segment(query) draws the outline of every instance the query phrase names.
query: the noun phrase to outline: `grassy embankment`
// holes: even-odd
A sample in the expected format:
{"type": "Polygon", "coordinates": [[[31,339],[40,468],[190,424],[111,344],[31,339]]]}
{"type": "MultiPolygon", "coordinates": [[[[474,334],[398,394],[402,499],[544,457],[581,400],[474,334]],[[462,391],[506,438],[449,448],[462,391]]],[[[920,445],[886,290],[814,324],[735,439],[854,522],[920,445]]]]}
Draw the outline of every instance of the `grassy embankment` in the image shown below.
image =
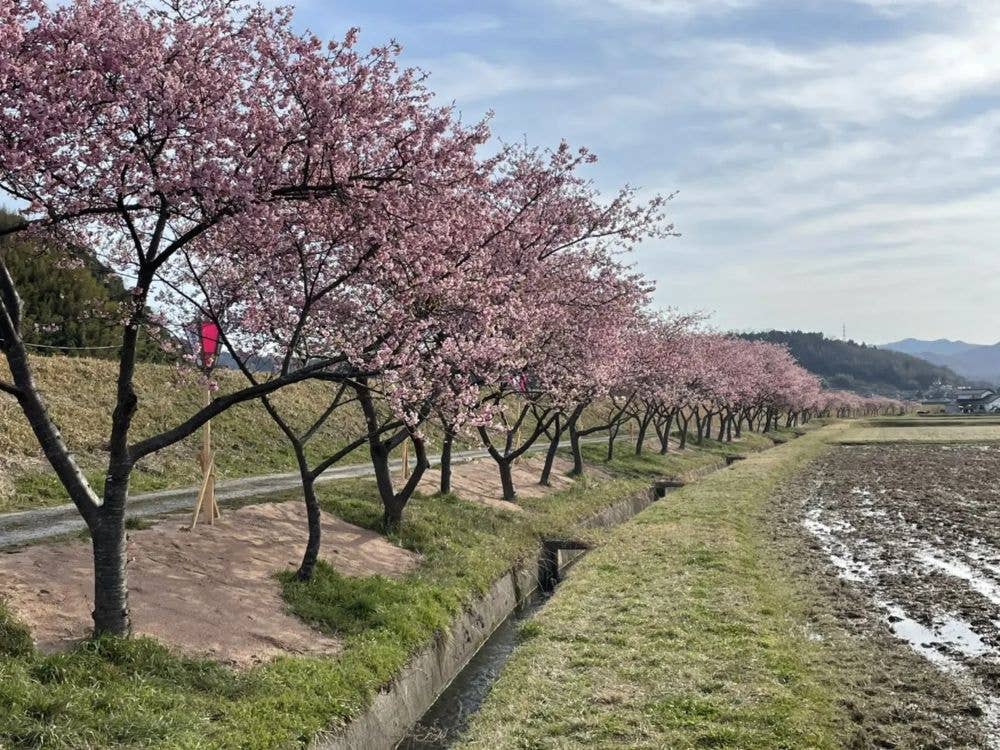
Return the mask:
{"type": "MultiPolygon", "coordinates": [[[[99,491],[103,485],[107,456],[105,448],[114,401],[114,363],[104,360],[53,356],[33,359],[36,378],[54,419],[92,485],[99,491]]],[[[212,421],[218,476],[222,479],[296,470],[294,455],[286,439],[257,400],[234,407],[212,421]]],[[[0,393],[0,513],[69,502],[67,496],[38,449],[37,443],[15,400],[0,393]]],[[[202,387],[171,366],[140,364],[136,378],[139,407],[134,422],[134,439],[145,437],[181,422],[200,408],[205,397],[202,387]]],[[[196,457],[200,447],[200,432],[141,461],[132,477],[131,491],[140,492],[194,485],[201,479],[196,457]]],[[[331,385],[315,382],[288,387],[273,397],[282,412],[303,429],[324,412],[331,396],[331,385]]],[[[339,410],[308,444],[308,454],[317,461],[331,454],[358,435],[363,426],[362,415],[352,406],[339,410]]],[[[216,374],[222,394],[245,385],[241,375],[222,370],[216,374]]],[[[429,450],[435,452],[441,447],[433,424],[428,426],[429,450]]],[[[368,461],[367,453],[360,449],[344,459],[344,463],[368,461]]],[[[479,448],[481,444],[458,439],[456,449],[479,448]]],[[[0,365],[0,378],[6,375],[5,367],[0,365]]]]}
{"type": "MultiPolygon", "coordinates": [[[[37,382],[64,437],[95,489],[102,487],[107,455],[104,444],[107,439],[114,402],[114,363],[102,360],[61,357],[38,357],[33,360],[37,382]]],[[[41,455],[36,442],[14,399],[0,396],[0,512],[68,502],[64,491],[41,455]]],[[[258,401],[237,406],[212,421],[219,477],[227,478],[295,469],[294,453],[258,401]]],[[[205,391],[196,383],[180,377],[174,367],[142,364],[137,371],[138,410],[134,424],[136,437],[147,436],[183,420],[202,406],[205,391]]],[[[196,459],[201,434],[197,434],[140,462],[133,477],[132,490],[136,492],[197,484],[200,472],[196,459]]],[[[285,390],[277,397],[283,407],[300,422],[322,412],[329,386],[312,383],[285,390]]],[[[316,451],[335,449],[353,426],[345,421],[355,416],[345,410],[316,439],[316,451]]],[[[219,372],[220,393],[242,386],[238,373],[219,372]]]]}
{"type": "Polygon", "coordinates": [[[842,427],[834,426],[758,455],[685,488],[613,531],[609,542],[585,558],[541,613],[523,628],[523,641],[474,722],[461,748],[609,748],[833,748],[851,745],[853,725],[847,707],[866,677],[866,647],[838,632],[817,632],[808,625],[810,607],[818,607],[816,589],[790,572],[770,537],[774,497],[795,473],[823,453],[842,427]]]}
{"type": "MultiPolygon", "coordinates": [[[[375,692],[403,668],[413,653],[430,642],[468,602],[518,562],[533,560],[542,535],[560,535],[582,518],[647,486],[653,476],[678,474],[721,461],[722,455],[765,447],[770,441],[757,435],[747,435],[742,443],[729,445],[714,443],[664,457],[648,453],[639,459],[623,450],[610,467],[615,478],[598,483],[583,480],[556,495],[523,501],[524,514],[498,510],[448,497],[418,497],[410,504],[398,543],[425,555],[422,567],[399,581],[380,577],[346,578],[322,563],[313,582],[305,584],[283,579],[285,597],[293,611],[343,640],[343,651],[334,658],[289,657],[241,673],[204,661],[179,658],[149,639],[107,639],[86,643],[65,654],[45,656],[34,651],[23,629],[0,612],[0,748],[279,748],[304,746],[316,733],[359,714],[375,692]]],[[[360,480],[327,484],[320,488],[325,509],[359,525],[374,528],[379,522],[379,505],[371,482],[360,480]]],[[[598,461],[602,448],[593,444],[586,447],[590,460],[598,461]]]]}

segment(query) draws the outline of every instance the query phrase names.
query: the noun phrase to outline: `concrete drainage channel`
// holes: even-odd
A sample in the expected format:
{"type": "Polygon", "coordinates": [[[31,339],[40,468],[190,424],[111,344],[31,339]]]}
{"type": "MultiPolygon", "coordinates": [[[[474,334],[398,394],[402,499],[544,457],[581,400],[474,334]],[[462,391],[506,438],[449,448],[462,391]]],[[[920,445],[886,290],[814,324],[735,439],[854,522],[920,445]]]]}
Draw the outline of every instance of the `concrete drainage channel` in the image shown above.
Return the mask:
{"type": "MultiPolygon", "coordinates": [[[[477,711],[517,644],[518,625],[543,606],[567,570],[587,552],[587,544],[575,539],[545,539],[539,552],[537,569],[524,564],[495,582],[485,595],[470,605],[434,643],[421,651],[392,683],[377,694],[368,709],[339,732],[318,736],[311,750],[372,750],[395,748],[406,750],[439,750],[450,747],[465,729],[471,716],[477,711]]],[[[608,528],[624,522],[685,483],[679,480],[661,479],[646,491],[602,510],[579,525],[583,528],[608,528]]],[[[688,480],[699,478],[746,457],[728,455],[724,460],[687,474],[688,480]]]]}

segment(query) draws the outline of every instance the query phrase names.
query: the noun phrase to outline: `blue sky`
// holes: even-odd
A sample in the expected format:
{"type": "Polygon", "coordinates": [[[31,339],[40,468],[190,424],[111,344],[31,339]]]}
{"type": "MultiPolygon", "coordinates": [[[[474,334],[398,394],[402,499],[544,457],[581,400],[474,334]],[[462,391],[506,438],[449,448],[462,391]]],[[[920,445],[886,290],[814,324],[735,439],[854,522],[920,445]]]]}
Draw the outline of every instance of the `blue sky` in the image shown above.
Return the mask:
{"type": "Polygon", "coordinates": [[[850,337],[876,343],[907,336],[962,338],[989,343],[1000,338],[1000,264],[996,261],[1000,162],[995,157],[1000,136],[1000,2],[933,0],[508,0],[488,2],[372,0],[299,0],[296,21],[325,37],[340,36],[348,26],[360,26],[366,46],[394,38],[404,45],[404,61],[431,72],[431,87],[473,120],[492,108],[496,137],[545,145],[563,139],[593,148],[601,158],[590,174],[604,190],[628,181],[650,193],[679,191],[669,210],[681,237],[644,245],[635,258],[638,267],[658,282],[658,305],[713,311],[717,327],[729,329],[798,328],[839,335],[843,323],[850,337]]]}

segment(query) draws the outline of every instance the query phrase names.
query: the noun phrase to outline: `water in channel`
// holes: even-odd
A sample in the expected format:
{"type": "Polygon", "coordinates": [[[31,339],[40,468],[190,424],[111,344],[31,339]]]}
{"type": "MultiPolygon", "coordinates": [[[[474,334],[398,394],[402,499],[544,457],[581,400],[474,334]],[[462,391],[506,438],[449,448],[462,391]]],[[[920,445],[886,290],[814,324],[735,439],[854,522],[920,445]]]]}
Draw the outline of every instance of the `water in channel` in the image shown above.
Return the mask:
{"type": "Polygon", "coordinates": [[[518,643],[518,625],[541,607],[551,595],[536,591],[505,619],[408,734],[396,747],[400,750],[444,750],[457,741],[467,726],[470,719],[480,707],[518,643]]]}

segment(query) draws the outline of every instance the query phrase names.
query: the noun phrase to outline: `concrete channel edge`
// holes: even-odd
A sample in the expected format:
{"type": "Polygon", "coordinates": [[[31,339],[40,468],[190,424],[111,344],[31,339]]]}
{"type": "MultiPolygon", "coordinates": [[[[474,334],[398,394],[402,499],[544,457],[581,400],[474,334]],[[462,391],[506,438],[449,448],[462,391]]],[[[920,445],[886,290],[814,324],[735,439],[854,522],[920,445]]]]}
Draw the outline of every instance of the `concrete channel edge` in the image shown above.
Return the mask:
{"type": "MultiPolygon", "coordinates": [[[[494,582],[486,594],[470,603],[443,633],[415,655],[399,675],[376,695],[367,709],[344,727],[318,735],[310,745],[310,750],[388,750],[395,747],[421,718],[499,626],[539,585],[538,565],[522,564],[494,582]]],[[[650,488],[603,509],[578,524],[584,528],[609,528],[625,522],[665,495],[667,491],[727,467],[727,461],[721,460],[686,473],[677,481],[656,482],[650,488]]],[[[560,556],[559,569],[563,570],[584,553],[567,550],[568,554],[560,556]]]]}

